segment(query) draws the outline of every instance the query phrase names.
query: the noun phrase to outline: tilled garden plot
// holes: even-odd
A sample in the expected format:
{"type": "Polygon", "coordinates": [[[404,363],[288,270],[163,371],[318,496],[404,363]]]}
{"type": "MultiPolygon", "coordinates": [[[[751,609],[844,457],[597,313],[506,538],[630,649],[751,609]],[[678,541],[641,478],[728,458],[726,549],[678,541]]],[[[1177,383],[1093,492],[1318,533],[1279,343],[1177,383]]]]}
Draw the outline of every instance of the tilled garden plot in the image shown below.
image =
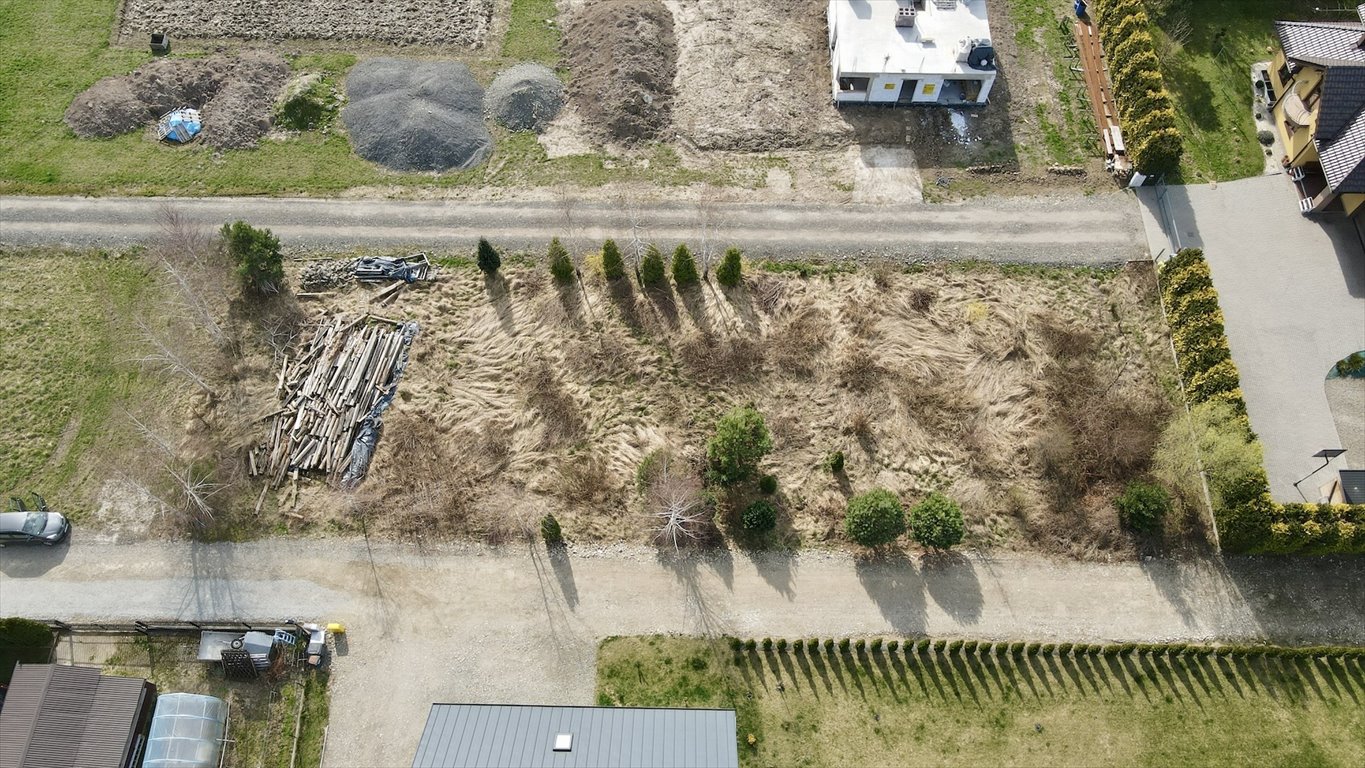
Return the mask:
{"type": "Polygon", "coordinates": [[[124,43],[160,30],[169,34],[173,40],[179,37],[197,38],[367,40],[389,43],[474,46],[483,43],[491,20],[493,0],[426,0],[422,2],[397,3],[386,0],[274,0],[265,3],[252,0],[126,0],[119,22],[119,37],[124,43]]]}

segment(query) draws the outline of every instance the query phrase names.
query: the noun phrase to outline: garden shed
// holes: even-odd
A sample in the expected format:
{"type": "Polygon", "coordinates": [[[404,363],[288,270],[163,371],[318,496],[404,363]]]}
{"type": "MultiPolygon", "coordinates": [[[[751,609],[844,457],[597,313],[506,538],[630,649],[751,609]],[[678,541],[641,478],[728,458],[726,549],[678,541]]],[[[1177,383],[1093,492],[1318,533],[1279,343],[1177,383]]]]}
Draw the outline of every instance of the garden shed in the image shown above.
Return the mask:
{"type": "Polygon", "coordinates": [[[996,56],[991,40],[985,0],[830,0],[827,13],[832,77],[832,94],[836,106],[851,104],[976,106],[986,104],[996,77],[996,56]]]}

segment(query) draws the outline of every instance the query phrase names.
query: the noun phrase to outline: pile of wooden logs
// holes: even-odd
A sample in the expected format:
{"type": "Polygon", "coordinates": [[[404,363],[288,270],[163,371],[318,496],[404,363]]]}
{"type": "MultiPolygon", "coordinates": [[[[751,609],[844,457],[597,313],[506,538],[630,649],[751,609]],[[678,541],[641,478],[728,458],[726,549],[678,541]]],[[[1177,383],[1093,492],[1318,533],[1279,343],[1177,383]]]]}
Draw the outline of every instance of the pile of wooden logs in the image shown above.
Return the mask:
{"type": "Polygon", "coordinates": [[[284,360],[276,388],[284,406],[265,418],[274,420],[264,443],[248,453],[249,474],[267,476],[270,483],[278,488],[291,474],[318,470],[334,477],[347,469],[354,441],[366,417],[381,411],[393,394],[415,327],[366,315],[349,322],[338,316],[320,324],[296,358],[284,360]]]}

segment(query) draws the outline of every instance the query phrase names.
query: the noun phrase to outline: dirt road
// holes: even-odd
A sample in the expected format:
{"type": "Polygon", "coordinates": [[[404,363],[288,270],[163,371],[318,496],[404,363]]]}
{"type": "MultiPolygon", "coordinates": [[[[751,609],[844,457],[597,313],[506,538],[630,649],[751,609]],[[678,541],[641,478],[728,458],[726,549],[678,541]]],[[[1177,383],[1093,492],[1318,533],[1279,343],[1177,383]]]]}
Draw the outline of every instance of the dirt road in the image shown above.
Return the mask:
{"type": "MultiPolygon", "coordinates": [[[[1074,265],[1109,265],[1144,256],[1145,246],[1137,204],[1126,192],[1087,197],[985,198],[958,205],[846,206],[727,204],[706,213],[691,203],[641,203],[636,206],[643,237],[667,245],[696,237],[703,217],[716,238],[758,257],[884,257],[908,260],[976,259],[1005,262],[1074,265]]],[[[274,230],[287,247],[314,250],[378,246],[472,250],[477,238],[484,235],[501,248],[542,252],[552,235],[596,244],[606,237],[629,238],[631,215],[625,204],[578,202],[567,215],[562,203],[541,201],[491,202],[293,199],[279,198],[78,198],[0,197],[0,245],[51,245],[116,247],[149,239],[157,230],[157,215],[162,206],[172,205],[192,220],[215,227],[238,218],[274,230]]]]}
{"type": "Polygon", "coordinates": [[[1061,640],[1273,639],[1288,642],[1365,642],[1365,571],[1359,559],[1238,559],[1221,562],[1096,564],[970,555],[936,563],[899,559],[861,564],[841,554],[813,552],[797,556],[730,554],[701,559],[662,558],[652,550],[620,546],[550,558],[539,548],[421,547],[348,539],[272,540],[242,544],[156,543],[117,545],[78,540],[67,548],[0,551],[0,594],[5,614],[44,618],[297,618],[345,622],[349,629],[345,654],[336,659],[328,766],[408,765],[431,702],[592,703],[595,643],[615,634],[668,633],[804,637],[872,633],[1061,640]]]}

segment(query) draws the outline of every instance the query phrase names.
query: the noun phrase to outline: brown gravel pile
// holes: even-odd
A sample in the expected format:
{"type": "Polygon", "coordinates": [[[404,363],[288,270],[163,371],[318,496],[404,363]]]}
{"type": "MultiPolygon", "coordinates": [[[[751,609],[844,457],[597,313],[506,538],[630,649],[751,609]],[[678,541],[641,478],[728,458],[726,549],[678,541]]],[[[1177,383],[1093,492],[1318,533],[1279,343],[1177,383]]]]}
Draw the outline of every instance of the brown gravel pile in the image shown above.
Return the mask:
{"type": "Polygon", "coordinates": [[[564,29],[564,48],[573,77],[570,82],[570,94],[590,129],[603,140],[630,144],[657,139],[670,125],[676,53],[672,14],[659,0],[596,0],[570,15],[564,29]]]}
{"type": "Polygon", "coordinates": [[[106,138],[136,130],[156,121],[163,113],[183,106],[200,109],[205,126],[201,136],[208,145],[222,149],[250,148],[269,130],[274,100],[289,76],[289,67],[279,55],[263,52],[249,51],[237,56],[215,55],[204,59],[159,58],[124,76],[105,77],[75,98],[63,118],[75,134],[83,138],[106,138]]]}

